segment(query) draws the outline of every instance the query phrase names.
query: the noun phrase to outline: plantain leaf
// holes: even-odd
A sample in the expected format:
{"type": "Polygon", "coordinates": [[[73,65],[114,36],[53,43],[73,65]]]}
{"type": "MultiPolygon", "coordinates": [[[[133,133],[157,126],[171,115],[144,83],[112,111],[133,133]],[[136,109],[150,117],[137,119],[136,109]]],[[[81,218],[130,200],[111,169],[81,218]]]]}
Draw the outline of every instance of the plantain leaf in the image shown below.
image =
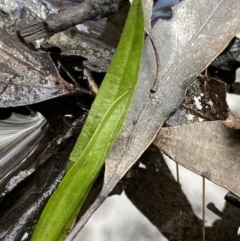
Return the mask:
{"type": "MultiPolygon", "coordinates": [[[[128,89],[134,89],[137,81],[137,77],[140,64],[140,57],[142,53],[144,32],[143,27],[144,26],[143,21],[144,21],[141,3],[139,4],[140,0],[137,0],[135,4],[131,8],[121,39],[113,59],[113,63],[111,64],[107,73],[105,79],[102,84],[97,96],[93,104],[89,115],[85,124],[83,128],[82,133],[77,142],[70,157],[70,162],[75,162],[86,146],[89,140],[93,134],[98,124],[102,117],[105,112],[109,107],[114,100],[128,89]],[[140,7],[141,12],[138,11],[140,7]]],[[[133,90],[132,95],[133,97],[134,91],[133,90]]]]}
{"type": "Polygon", "coordinates": [[[73,220],[72,213],[77,214],[76,212],[79,208],[79,203],[82,204],[86,196],[87,192],[95,179],[103,163],[110,146],[113,138],[118,133],[127,109],[127,103],[132,92],[128,90],[116,100],[114,102],[106,112],[93,135],[80,157],[73,167],[69,171],[49,201],[43,212],[38,224],[33,235],[32,240],[43,240],[48,241],[60,240],[58,235],[63,236],[63,229],[70,220],[73,220]]]}
{"type": "Polygon", "coordinates": [[[47,204],[34,231],[31,241],[53,241],[62,240],[74,221],[78,212],[86,197],[103,164],[106,157],[118,135],[120,132],[133,96],[138,77],[144,40],[144,17],[142,9],[142,0],[135,0],[129,11],[125,26],[118,48],[96,98],[89,113],[88,117],[82,131],[70,157],[71,162],[68,167],[68,172],[47,204]]]}

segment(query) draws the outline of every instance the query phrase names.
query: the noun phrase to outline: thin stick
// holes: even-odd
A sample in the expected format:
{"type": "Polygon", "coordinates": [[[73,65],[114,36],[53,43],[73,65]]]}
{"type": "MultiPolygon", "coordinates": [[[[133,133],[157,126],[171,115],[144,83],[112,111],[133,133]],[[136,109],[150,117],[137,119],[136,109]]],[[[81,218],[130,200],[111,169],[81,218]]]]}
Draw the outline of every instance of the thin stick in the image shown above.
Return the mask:
{"type": "Polygon", "coordinates": [[[85,225],[92,215],[104,201],[106,197],[102,196],[101,197],[101,192],[99,196],[86,212],[80,219],[73,228],[65,239],[64,241],[73,241],[75,238],[85,225]]]}
{"type": "Polygon", "coordinates": [[[88,20],[98,20],[102,18],[106,17],[114,13],[116,13],[123,0],[85,0],[80,4],[68,10],[62,12],[58,14],[50,14],[45,21],[42,21],[23,28],[19,30],[19,34],[25,41],[25,42],[29,43],[41,38],[49,37],[56,33],[63,31],[78,24],[86,22],[88,20]]]}
{"type": "Polygon", "coordinates": [[[202,240],[205,241],[205,179],[206,178],[202,177],[202,223],[203,227],[202,232],[203,233],[202,240]]]}
{"type": "Polygon", "coordinates": [[[176,169],[177,181],[179,184],[179,166],[177,162],[176,163],[176,169]]]}

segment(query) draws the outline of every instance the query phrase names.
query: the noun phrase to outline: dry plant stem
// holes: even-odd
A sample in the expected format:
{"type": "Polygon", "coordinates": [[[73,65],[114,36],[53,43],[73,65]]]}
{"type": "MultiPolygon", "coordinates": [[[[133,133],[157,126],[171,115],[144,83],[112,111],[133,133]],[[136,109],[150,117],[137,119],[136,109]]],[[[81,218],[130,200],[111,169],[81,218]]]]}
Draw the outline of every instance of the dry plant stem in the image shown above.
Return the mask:
{"type": "Polygon", "coordinates": [[[74,84],[80,87],[79,83],[78,83],[70,72],[64,67],[60,61],[61,60],[57,60],[57,63],[60,69],[61,67],[63,70],[67,75],[73,82],[74,84]]]}
{"type": "Polygon", "coordinates": [[[152,31],[152,26],[151,21],[153,4],[153,0],[144,0],[144,5],[143,3],[144,8],[145,22],[145,31],[149,38],[153,47],[156,61],[156,77],[152,87],[151,88],[150,92],[153,93],[154,93],[157,91],[160,80],[160,60],[159,55],[157,51],[157,47],[156,46],[154,37],[152,31]]]}
{"type": "Polygon", "coordinates": [[[177,181],[179,184],[179,166],[177,162],[176,163],[176,171],[177,181]]]}
{"type": "Polygon", "coordinates": [[[31,25],[21,29],[19,31],[20,36],[28,43],[32,42],[38,39],[47,37],[51,36],[56,33],[63,31],[78,24],[85,22],[88,20],[98,20],[105,17],[117,12],[122,0],[86,0],[80,4],[68,10],[62,12],[58,14],[50,14],[46,20],[38,23],[35,23],[31,25]]]}
{"type": "Polygon", "coordinates": [[[86,68],[84,68],[84,74],[87,78],[88,83],[88,87],[92,94],[95,95],[97,94],[99,88],[98,87],[98,86],[94,80],[94,78],[92,76],[91,72],[86,68]]]}
{"type": "Polygon", "coordinates": [[[183,108],[184,106],[184,108],[193,112],[197,115],[210,121],[213,121],[214,119],[206,115],[201,112],[194,109],[183,103],[181,104],[183,108]]]}
{"type": "Polygon", "coordinates": [[[103,198],[99,199],[100,198],[96,199],[96,200],[87,211],[80,219],[76,224],[69,234],[65,239],[65,241],[73,241],[78,234],[85,225],[92,215],[99,207],[104,201],[107,198],[103,196],[100,196],[103,198]]]}
{"type": "Polygon", "coordinates": [[[149,33],[147,33],[150,39],[154,50],[156,61],[157,68],[156,69],[156,78],[152,87],[151,90],[152,93],[156,92],[158,88],[158,86],[160,82],[161,77],[160,68],[160,60],[157,50],[156,46],[154,42],[153,36],[148,34],[149,33]]]}
{"type": "Polygon", "coordinates": [[[202,240],[205,241],[205,179],[206,178],[202,177],[202,193],[203,191],[202,198],[202,216],[203,230],[202,229],[203,233],[203,237],[202,240]]]}

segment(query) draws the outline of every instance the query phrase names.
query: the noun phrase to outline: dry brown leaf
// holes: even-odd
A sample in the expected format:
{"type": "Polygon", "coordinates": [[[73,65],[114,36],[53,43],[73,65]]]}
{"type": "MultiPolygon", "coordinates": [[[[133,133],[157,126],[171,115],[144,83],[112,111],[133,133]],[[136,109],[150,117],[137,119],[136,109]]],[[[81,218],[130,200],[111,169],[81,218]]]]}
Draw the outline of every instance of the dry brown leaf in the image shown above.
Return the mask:
{"type": "Polygon", "coordinates": [[[227,119],[223,122],[224,125],[230,128],[238,130],[240,129],[240,119],[236,117],[233,113],[229,112],[228,115],[227,119]]]}
{"type": "Polygon", "coordinates": [[[222,121],[211,121],[209,122],[197,123],[174,127],[162,128],[153,143],[162,150],[167,155],[172,159],[181,165],[194,172],[212,181],[213,182],[226,188],[240,197],[240,189],[239,185],[240,179],[239,173],[240,169],[240,132],[236,130],[230,129],[224,126],[222,121]]]}
{"type": "Polygon", "coordinates": [[[168,21],[159,20],[153,28],[153,32],[154,38],[158,40],[156,44],[161,63],[161,81],[157,91],[153,94],[149,93],[156,77],[156,66],[154,52],[149,39],[146,42],[138,86],[133,103],[123,130],[113,148],[106,161],[106,167],[104,184],[103,189],[96,201],[83,217],[86,220],[104,200],[114,187],[151,143],[154,139],[161,128],[166,119],[178,109],[184,97],[187,87],[209,64],[226,46],[232,38],[240,30],[240,16],[238,13],[240,9],[239,1],[235,0],[212,0],[211,3],[207,0],[193,1],[189,0],[185,0],[175,7],[175,11],[172,19],[168,21]]]}
{"type": "Polygon", "coordinates": [[[102,194],[107,197],[107,194],[133,164],[152,141],[163,123],[179,106],[181,103],[188,85],[214,58],[227,44],[239,29],[240,25],[240,17],[236,17],[236,9],[240,7],[237,1],[212,1],[211,6],[208,1],[203,1],[193,2],[187,0],[176,6],[174,16],[171,21],[158,21],[153,30],[156,39],[158,39],[157,45],[159,53],[161,57],[162,75],[163,76],[159,87],[156,93],[152,95],[148,93],[155,78],[155,71],[156,65],[152,61],[154,54],[151,43],[147,41],[140,74],[139,84],[135,99],[130,112],[128,120],[123,131],[115,145],[106,162],[105,189],[102,194]],[[223,16],[223,19],[216,18],[220,15],[223,16]],[[206,19],[205,23],[201,19],[206,19]],[[198,13],[201,12],[201,17],[198,13]]]}

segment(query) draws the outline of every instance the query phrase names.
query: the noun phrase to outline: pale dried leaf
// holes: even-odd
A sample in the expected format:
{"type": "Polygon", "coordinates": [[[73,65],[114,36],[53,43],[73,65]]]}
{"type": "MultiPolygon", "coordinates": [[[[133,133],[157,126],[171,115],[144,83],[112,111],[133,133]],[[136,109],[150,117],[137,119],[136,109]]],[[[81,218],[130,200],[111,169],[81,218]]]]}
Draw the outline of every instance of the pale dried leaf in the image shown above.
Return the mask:
{"type": "Polygon", "coordinates": [[[210,121],[212,122],[197,123],[174,127],[162,128],[153,143],[172,159],[181,165],[194,172],[212,181],[213,182],[226,188],[240,197],[240,188],[239,184],[240,180],[239,174],[240,168],[240,135],[239,131],[228,128],[224,126],[222,121],[210,121]]]}
{"type": "Polygon", "coordinates": [[[145,49],[137,92],[127,120],[124,128],[106,162],[105,185],[102,194],[105,198],[109,192],[124,175],[140,156],[153,140],[164,122],[180,105],[186,92],[186,88],[199,73],[223,50],[234,35],[239,31],[240,25],[240,16],[237,14],[240,9],[239,1],[233,0],[211,1],[211,5],[208,0],[195,1],[185,0],[175,7],[175,11],[173,17],[170,21],[159,20],[153,29],[154,37],[158,39],[157,48],[161,57],[162,76],[160,84],[156,94],[150,95],[149,91],[155,78],[156,65],[153,63],[154,53],[149,40],[146,43],[145,49]]]}
{"type": "Polygon", "coordinates": [[[106,167],[104,185],[103,189],[98,198],[93,205],[88,211],[84,217],[90,216],[103,201],[114,187],[151,143],[166,120],[172,114],[177,110],[183,99],[188,85],[192,82],[227,45],[232,38],[240,30],[240,16],[238,13],[240,9],[239,1],[235,0],[212,0],[211,3],[207,0],[193,1],[189,0],[185,0],[175,7],[175,11],[172,19],[168,21],[159,20],[153,28],[153,36],[158,40],[156,44],[161,63],[161,81],[157,90],[153,95],[149,93],[156,77],[156,65],[154,62],[154,52],[149,39],[146,42],[138,86],[135,97],[123,130],[113,148],[106,161],[106,167]]]}
{"type": "Polygon", "coordinates": [[[240,119],[236,117],[233,113],[229,112],[228,115],[227,119],[223,122],[224,125],[228,127],[233,129],[240,130],[240,119]]]}

